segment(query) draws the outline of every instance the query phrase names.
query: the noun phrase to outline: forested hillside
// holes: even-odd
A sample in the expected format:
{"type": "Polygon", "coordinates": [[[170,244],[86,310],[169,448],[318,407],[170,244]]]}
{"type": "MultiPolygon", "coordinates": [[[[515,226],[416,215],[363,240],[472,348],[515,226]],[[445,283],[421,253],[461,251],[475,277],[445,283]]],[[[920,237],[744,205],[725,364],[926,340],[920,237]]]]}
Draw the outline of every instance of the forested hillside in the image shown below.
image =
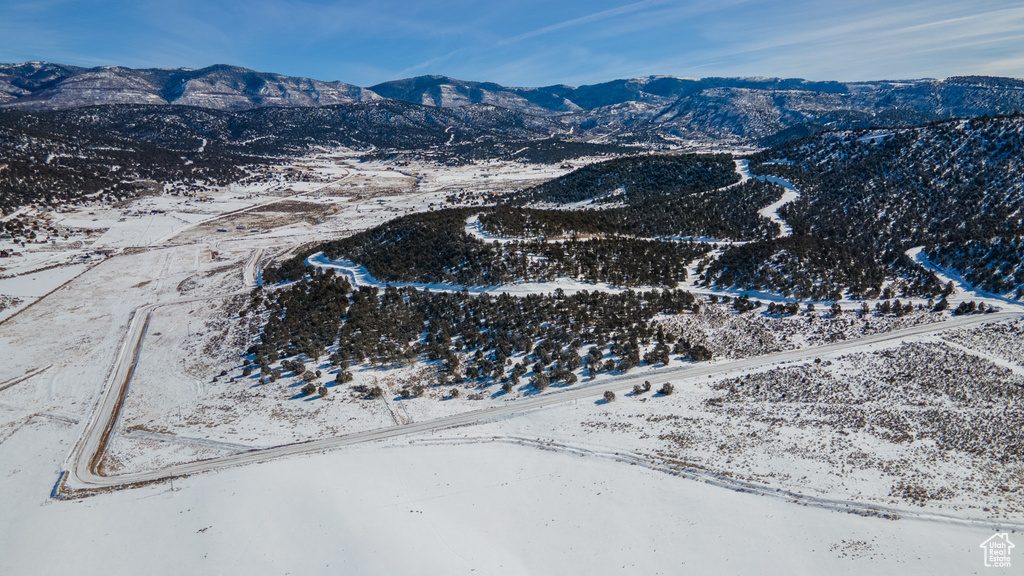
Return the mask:
{"type": "Polygon", "coordinates": [[[800,199],[780,212],[797,234],[823,237],[848,246],[904,270],[903,251],[924,244],[928,254],[965,273],[969,280],[997,292],[1010,292],[1023,285],[1018,273],[1021,256],[1014,240],[1024,232],[1024,115],[946,121],[910,129],[833,132],[809,138],[757,154],[752,162],[752,169],[788,177],[804,192],[800,199]],[[769,160],[781,160],[785,163],[764,163],[769,160]]]}
{"type": "Polygon", "coordinates": [[[666,192],[660,195],[638,196],[626,200],[625,205],[601,209],[569,210],[544,210],[501,207],[480,217],[487,231],[499,236],[556,236],[576,234],[621,234],[648,237],[662,236],[703,237],[744,240],[777,236],[780,230],[776,224],[758,215],[758,210],[782,196],[784,190],[777,185],[756,180],[749,181],[717,190],[710,189],[699,192],[666,192]]]}
{"type": "Polygon", "coordinates": [[[926,253],[932,262],[944,268],[950,268],[960,271],[967,281],[986,290],[997,293],[1015,292],[1017,298],[1024,298],[1024,237],[1018,235],[960,242],[941,243],[929,248],[926,253]]]}
{"type": "Polygon", "coordinates": [[[706,269],[704,284],[774,292],[801,300],[838,300],[845,296],[854,298],[879,297],[886,274],[885,268],[873,260],[834,242],[806,236],[792,236],[736,246],[727,250],[706,269]]]}
{"type": "Polygon", "coordinates": [[[240,112],[177,106],[113,105],[30,113],[0,108],[0,211],[6,212],[17,206],[37,202],[52,204],[103,191],[101,197],[115,199],[130,196],[138,187],[137,181],[148,180],[163,183],[183,181],[223,185],[243,178],[246,166],[306,154],[321,147],[345,147],[368,150],[429,149],[451,143],[455,145],[480,139],[534,140],[545,133],[530,126],[529,120],[509,110],[483,106],[448,110],[387,100],[307,108],[261,108],[240,112]]]}
{"type": "Polygon", "coordinates": [[[596,197],[616,195],[608,200],[632,202],[642,202],[655,197],[671,193],[690,193],[722,187],[740,180],[730,155],[700,155],[688,154],[684,155],[648,155],[619,158],[589,165],[531,189],[523,197],[524,201],[535,202],[571,203],[596,197]]]}
{"type": "Polygon", "coordinates": [[[114,201],[134,195],[148,179],[153,184],[178,181],[203,182],[222,185],[245,177],[247,165],[264,163],[264,158],[236,153],[214,142],[202,153],[193,153],[202,143],[198,137],[188,139],[189,157],[182,156],[182,142],[168,142],[174,132],[172,125],[163,133],[159,123],[146,130],[152,134],[161,134],[160,139],[146,139],[68,121],[60,114],[30,115],[18,112],[0,110],[0,213],[6,213],[21,205],[35,202],[53,206],[97,193],[100,199],[114,201]]]}
{"type": "Polygon", "coordinates": [[[780,212],[797,234],[814,235],[848,244],[866,252],[880,254],[902,251],[917,245],[964,241],[1019,234],[1024,221],[1024,114],[1005,117],[950,121],[911,129],[876,131],[846,131],[824,134],[757,154],[751,168],[760,173],[774,173],[791,179],[804,192],[799,200],[780,212]],[[788,164],[763,164],[769,159],[784,159],[788,164]]]}
{"type": "MultiPolygon", "coordinates": [[[[527,240],[502,244],[484,242],[465,233],[466,219],[477,212],[469,209],[452,209],[402,217],[365,232],[320,246],[327,256],[334,259],[344,258],[365,266],[377,278],[392,282],[440,282],[467,285],[494,285],[525,281],[548,281],[562,276],[589,282],[605,282],[620,286],[672,286],[686,279],[686,265],[708,251],[707,245],[684,242],[667,242],[619,237],[577,240],[555,243],[527,240]]],[[[288,268],[300,273],[302,269],[293,264],[288,268]]]]}
{"type": "Polygon", "coordinates": [[[338,349],[330,358],[332,364],[342,366],[341,379],[350,362],[383,365],[414,361],[421,353],[429,360],[443,360],[444,377],[458,381],[465,378],[518,383],[520,378],[529,374],[538,390],[554,382],[573,383],[577,377],[571,372],[585,365],[597,371],[627,370],[644,362],[667,362],[669,353],[690,354],[691,344],[651,328],[649,320],[660,313],[677,314],[693,309],[697,302],[690,293],[674,290],[612,294],[585,291],[572,295],[534,295],[523,297],[436,293],[408,288],[379,290],[365,287],[351,292],[348,283],[329,272],[315,271],[308,278],[277,292],[255,292],[245,313],[269,316],[259,342],[250,349],[257,366],[265,367],[281,358],[303,354],[313,359],[326,355],[326,348],[338,341],[338,349]],[[659,353],[642,358],[640,345],[657,339],[659,353]],[[532,354],[514,365],[507,359],[519,352],[532,354]],[[475,352],[464,365],[455,352],[475,352]],[[580,350],[584,342],[598,343],[592,350],[580,350]],[[610,345],[613,358],[605,358],[604,348],[610,345]]]}

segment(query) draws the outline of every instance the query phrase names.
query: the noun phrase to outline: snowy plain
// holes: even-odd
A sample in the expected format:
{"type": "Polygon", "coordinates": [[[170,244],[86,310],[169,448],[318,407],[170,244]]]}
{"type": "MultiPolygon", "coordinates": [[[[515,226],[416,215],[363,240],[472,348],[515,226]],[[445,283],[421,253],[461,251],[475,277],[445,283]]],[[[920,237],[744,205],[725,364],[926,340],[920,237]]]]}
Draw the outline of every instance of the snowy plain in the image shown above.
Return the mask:
{"type": "MultiPolygon", "coordinates": [[[[60,253],[65,259],[101,246],[121,252],[99,261],[0,281],[0,293],[20,291],[31,300],[72,280],[49,296],[0,319],[0,427],[0,512],[7,521],[0,530],[0,573],[29,574],[73,570],[79,573],[372,574],[453,574],[622,573],[899,574],[985,573],[978,544],[1001,527],[998,522],[964,523],[860,516],[710,484],[615,457],[649,450],[657,442],[623,438],[634,432],[615,430],[614,424],[695,411],[709,398],[714,381],[644,404],[623,392],[615,404],[580,400],[479,425],[224,470],[71,500],[52,499],[51,492],[92,412],[133,311],[146,304],[168,303],[155,313],[112,452],[132,457],[122,466],[151,467],[287,442],[291,436],[344,432],[343,422],[332,432],[317,418],[290,431],[287,424],[320,407],[280,389],[281,414],[273,429],[256,413],[251,424],[212,417],[213,403],[192,431],[213,428],[190,437],[160,428],[188,418],[190,408],[220,392],[207,379],[214,367],[238,368],[237,361],[198,354],[178,368],[180,354],[198,329],[213,337],[226,305],[223,300],[173,305],[178,300],[245,289],[253,280],[244,270],[253,257],[277,257],[300,246],[360,230],[407,212],[424,211],[455,191],[494,189],[496,182],[512,188],[560,174],[562,169],[513,163],[451,168],[360,163],[345,155],[311,158],[300,167],[315,175],[310,181],[234,186],[212,192],[202,203],[166,195],[141,199],[120,212],[86,208],[65,217],[64,225],[98,230],[83,247],[60,253]],[[245,217],[277,223],[256,233],[236,228],[245,217]],[[60,553],[44,552],[47,543],[59,543],[60,553]]],[[[396,412],[417,421],[465,410],[464,404],[427,398],[417,402],[331,407],[362,429],[394,425],[396,412]]],[[[794,456],[784,465],[813,477],[805,484],[817,490],[837,483],[819,463],[794,456]]],[[[383,285],[349,262],[311,261],[350,273],[357,282],[383,285]]],[[[499,288],[523,293],[587,288],[560,282],[499,288]]],[[[785,442],[803,443],[805,432],[782,426],[785,442]]],[[[713,422],[726,434],[734,422],[719,418],[713,422]]],[[[369,370],[359,378],[384,378],[369,370]]],[[[729,458],[707,456],[718,466],[729,458]]],[[[756,460],[755,467],[782,464],[756,460]]],[[[501,395],[482,402],[505,402],[501,395]]]]}

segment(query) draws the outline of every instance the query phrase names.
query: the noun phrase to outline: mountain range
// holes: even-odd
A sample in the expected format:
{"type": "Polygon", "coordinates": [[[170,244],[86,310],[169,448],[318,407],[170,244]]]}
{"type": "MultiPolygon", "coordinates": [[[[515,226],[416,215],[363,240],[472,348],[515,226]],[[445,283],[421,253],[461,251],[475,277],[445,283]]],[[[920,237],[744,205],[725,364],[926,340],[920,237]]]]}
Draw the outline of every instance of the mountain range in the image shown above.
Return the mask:
{"type": "Polygon", "coordinates": [[[495,83],[457,80],[443,76],[424,76],[387,82],[368,87],[253,71],[235,66],[217,65],[201,69],[136,69],[109,66],[86,68],[41,62],[0,65],[0,108],[37,112],[73,109],[104,104],[175,105],[236,112],[264,108],[313,108],[342,105],[373,106],[387,100],[447,109],[498,108],[512,111],[523,125],[550,135],[584,138],[609,137],[624,141],[676,138],[770,144],[830,128],[913,125],[955,117],[1007,114],[1024,109],[1024,80],[976,76],[898,81],[842,82],[771,78],[714,78],[692,79],[663,76],[626,79],[576,87],[561,85],[528,88],[506,87],[495,83]]]}

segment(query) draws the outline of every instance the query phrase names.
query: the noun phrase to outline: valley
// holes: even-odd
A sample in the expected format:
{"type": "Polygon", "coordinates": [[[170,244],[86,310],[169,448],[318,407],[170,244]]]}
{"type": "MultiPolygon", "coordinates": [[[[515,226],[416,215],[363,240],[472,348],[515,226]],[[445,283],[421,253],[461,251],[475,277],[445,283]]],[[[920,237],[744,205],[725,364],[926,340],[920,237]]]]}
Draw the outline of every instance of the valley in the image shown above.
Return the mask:
{"type": "MultiPolygon", "coordinates": [[[[615,564],[669,572],[693,560],[699,546],[744,530],[757,554],[786,567],[797,546],[813,546],[814,568],[832,571],[903,571],[908,549],[970,572],[976,565],[973,548],[991,532],[1024,529],[1024,362],[1017,343],[1024,332],[1020,252],[1020,114],[871,130],[846,126],[766,148],[749,139],[604,138],[608,124],[576,141],[497,105],[521,106],[549,122],[565,114],[506,94],[484,102],[427,101],[401,86],[361,88],[332,87],[349,102],[289,108],[155,105],[63,110],[1,111],[8,159],[22,166],[4,189],[0,269],[0,485],[6,512],[25,521],[0,533],[6,549],[53,532],[97,572],[111,551],[140,542],[138,510],[154,536],[197,543],[181,564],[201,571],[209,549],[220,571],[240,561],[223,544],[239,537],[252,546],[338,546],[323,558],[377,568],[396,537],[429,562],[430,574],[563,565],[570,574],[615,564]],[[606,544],[581,559],[571,533],[606,544]],[[612,537],[585,528],[609,518],[624,526],[612,537]],[[511,551],[519,545],[540,550],[536,563],[511,551]],[[120,145],[134,161],[112,170],[120,145]],[[501,520],[482,533],[475,529],[489,513],[501,520]],[[332,526],[293,537],[295,525],[332,526]],[[780,548],[770,546],[773,530],[790,536],[780,548]],[[101,523],[105,532],[89,541],[87,527],[101,523]]],[[[14,554],[11,566],[67,568],[67,560],[14,554]]],[[[721,556],[749,569],[753,552],[736,549],[721,556]]],[[[397,570],[411,570],[411,553],[382,561],[397,570]]],[[[145,560],[130,548],[113,561],[136,567],[145,560]]]]}

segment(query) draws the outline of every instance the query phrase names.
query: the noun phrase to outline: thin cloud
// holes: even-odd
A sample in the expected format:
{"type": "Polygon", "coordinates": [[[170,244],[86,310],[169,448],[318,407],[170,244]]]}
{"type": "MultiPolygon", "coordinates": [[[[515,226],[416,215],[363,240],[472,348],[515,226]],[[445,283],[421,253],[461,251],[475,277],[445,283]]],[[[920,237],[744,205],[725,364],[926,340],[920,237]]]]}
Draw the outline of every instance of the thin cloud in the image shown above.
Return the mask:
{"type": "Polygon", "coordinates": [[[496,44],[500,46],[505,46],[562,29],[595,22],[608,18],[640,11],[653,7],[669,3],[672,0],[645,0],[638,2],[606,10],[536,29],[502,40],[496,44]]]}
{"type": "Polygon", "coordinates": [[[241,65],[252,69],[369,85],[405,76],[433,74],[522,86],[593,83],[654,74],[685,76],[791,76],[820,79],[851,80],[980,74],[1024,76],[1024,5],[1018,0],[908,0],[849,0],[841,4],[807,0],[607,0],[588,10],[583,2],[552,5],[549,0],[518,0],[513,3],[483,3],[476,0],[438,0],[427,4],[410,0],[379,0],[373,4],[348,0],[141,0],[131,5],[105,0],[89,4],[66,0],[10,0],[0,19],[0,61],[49,60],[74,64],[118,64],[141,67],[199,67],[215,62],[241,65]]]}
{"type": "Polygon", "coordinates": [[[409,67],[402,70],[397,73],[397,77],[401,78],[422,70],[437,66],[450,60],[460,54],[467,52],[467,49],[460,48],[439,56],[431,58],[409,67]]]}

